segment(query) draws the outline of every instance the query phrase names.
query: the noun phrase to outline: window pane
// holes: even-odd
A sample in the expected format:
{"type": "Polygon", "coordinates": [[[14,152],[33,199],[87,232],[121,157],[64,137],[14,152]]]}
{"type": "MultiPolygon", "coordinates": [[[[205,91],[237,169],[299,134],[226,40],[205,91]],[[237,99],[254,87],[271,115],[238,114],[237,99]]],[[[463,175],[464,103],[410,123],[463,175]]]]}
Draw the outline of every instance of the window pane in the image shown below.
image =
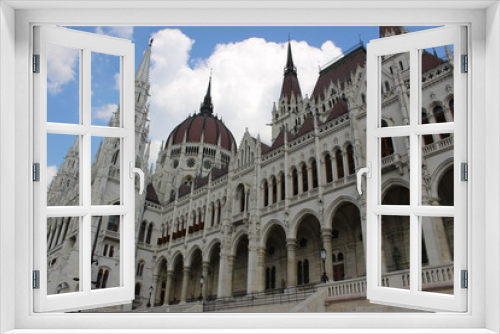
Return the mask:
{"type": "Polygon", "coordinates": [[[91,70],[92,76],[91,87],[92,91],[91,106],[91,125],[119,127],[121,121],[118,113],[120,102],[121,79],[120,66],[120,57],[96,52],[92,52],[91,61],[91,70]]]}
{"type": "Polygon", "coordinates": [[[421,251],[421,258],[422,268],[421,275],[422,283],[421,287],[422,291],[427,291],[448,294],[453,294],[454,268],[453,260],[454,250],[454,219],[451,217],[421,217],[422,230],[421,251]]]}
{"type": "Polygon", "coordinates": [[[61,46],[48,44],[47,49],[47,122],[63,123],[80,124],[80,50],[61,46]]]}
{"type": "Polygon", "coordinates": [[[409,119],[410,79],[410,57],[409,52],[402,53],[387,55],[381,57],[381,63],[382,63],[380,76],[381,112],[381,127],[387,127],[409,125],[409,119]]]}
{"type": "Polygon", "coordinates": [[[381,282],[381,286],[406,289],[410,289],[410,283],[409,279],[410,275],[410,221],[408,216],[381,216],[381,267],[382,273],[381,282]]]}
{"type": "Polygon", "coordinates": [[[452,122],[454,117],[453,112],[453,96],[454,92],[453,83],[453,73],[454,49],[453,45],[449,45],[426,49],[421,50],[421,61],[422,85],[421,100],[422,112],[420,124],[452,122]]]}
{"type": "Polygon", "coordinates": [[[381,186],[383,187],[388,182],[393,182],[396,178],[399,182],[398,185],[392,185],[384,191],[381,191],[381,205],[409,205],[409,181],[410,177],[409,162],[409,137],[384,137],[379,139],[381,154],[381,186]]]}
{"type": "Polygon", "coordinates": [[[79,136],[74,135],[50,134],[47,134],[47,206],[77,206],[81,204],[79,191],[80,189],[80,171],[79,136]]]}
{"type": "Polygon", "coordinates": [[[443,206],[454,206],[454,138],[453,134],[446,133],[444,134],[438,134],[421,136],[422,148],[422,205],[443,206]],[[425,136],[431,136],[435,139],[432,143],[425,145],[425,136]]]}
{"type": "Polygon", "coordinates": [[[80,221],[80,217],[51,217],[47,219],[47,294],[59,294],[80,291],[79,277],[80,277],[79,240],[80,221]]]}
{"type": "Polygon", "coordinates": [[[93,136],[91,142],[92,158],[91,205],[112,205],[120,203],[121,185],[121,163],[120,138],[115,138],[101,137],[93,136]]]}
{"type": "Polygon", "coordinates": [[[121,286],[120,277],[120,224],[121,218],[118,214],[111,216],[96,216],[92,217],[92,249],[92,262],[91,267],[92,289],[101,289],[121,286]]]}

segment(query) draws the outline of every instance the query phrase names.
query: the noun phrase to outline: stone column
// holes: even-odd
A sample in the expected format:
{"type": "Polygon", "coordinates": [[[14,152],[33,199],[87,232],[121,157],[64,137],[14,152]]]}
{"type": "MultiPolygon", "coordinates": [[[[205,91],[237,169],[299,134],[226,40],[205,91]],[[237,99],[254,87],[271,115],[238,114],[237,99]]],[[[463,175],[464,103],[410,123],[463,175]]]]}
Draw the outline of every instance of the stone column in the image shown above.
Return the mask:
{"type": "Polygon", "coordinates": [[[308,190],[314,189],[313,187],[313,183],[312,170],[311,166],[307,165],[307,174],[308,186],[308,190]]]}
{"type": "Polygon", "coordinates": [[[297,178],[298,190],[298,194],[299,194],[303,193],[304,189],[303,188],[303,181],[302,168],[297,168],[297,178]]]}
{"type": "Polygon", "coordinates": [[[323,229],[321,236],[323,244],[323,246],[326,251],[325,267],[324,269],[330,281],[334,280],[333,279],[333,272],[332,251],[332,233],[331,229],[323,229]]]}
{"type": "Polygon", "coordinates": [[[219,220],[219,212],[218,207],[221,205],[220,202],[215,202],[214,207],[215,212],[214,217],[214,221],[212,222],[212,226],[214,226],[218,224],[219,220]]]}
{"type": "Polygon", "coordinates": [[[165,292],[164,303],[163,305],[168,305],[170,297],[170,293],[172,288],[173,278],[173,270],[168,270],[167,273],[167,277],[166,288],[165,292]]]}
{"type": "Polygon", "coordinates": [[[227,292],[227,280],[228,257],[226,254],[222,254],[222,251],[220,255],[219,272],[219,279],[218,283],[217,292],[218,298],[223,298],[228,296],[226,290],[227,292]]]}
{"type": "Polygon", "coordinates": [[[276,180],[277,188],[277,202],[280,202],[281,200],[282,193],[281,190],[281,179],[278,174],[277,182],[276,180]]]}
{"type": "Polygon", "coordinates": [[[202,265],[202,274],[205,280],[205,281],[202,288],[202,292],[203,299],[206,299],[207,298],[207,294],[209,282],[209,268],[210,264],[208,261],[204,261],[202,265]]]}
{"type": "Polygon", "coordinates": [[[297,269],[296,258],[296,249],[297,245],[296,243],[296,239],[290,238],[291,239],[287,239],[286,245],[287,251],[287,280],[286,284],[287,288],[294,287],[297,285],[297,274],[296,267],[297,269]]]}
{"type": "Polygon", "coordinates": [[[249,246],[248,261],[247,273],[248,277],[247,282],[247,294],[257,292],[257,248],[254,243],[253,241],[249,246]]]}
{"type": "Polygon", "coordinates": [[[183,274],[182,290],[181,293],[180,302],[181,304],[185,304],[187,299],[187,292],[188,288],[189,280],[191,269],[190,267],[184,267],[183,274]]]}
{"type": "Polygon", "coordinates": [[[52,242],[54,237],[55,225],[53,222],[50,227],[50,230],[49,235],[47,241],[47,250],[51,249],[52,242]]]}
{"type": "Polygon", "coordinates": [[[265,248],[261,247],[259,247],[256,252],[257,252],[257,257],[256,278],[256,292],[264,292],[265,288],[264,281],[264,266],[265,248]]]}
{"type": "MultiPolygon", "coordinates": [[[[159,301],[161,290],[161,282],[159,282],[158,278],[159,278],[157,274],[154,274],[152,278],[152,280],[151,285],[154,289],[153,293],[151,297],[151,306],[152,304],[153,308],[157,301],[159,301]]],[[[147,295],[148,299],[149,297],[149,286],[145,286],[147,295]]]]}
{"type": "Polygon", "coordinates": [[[226,296],[232,296],[233,284],[233,269],[235,256],[231,255],[230,254],[227,258],[227,272],[226,291],[226,296]]]}
{"type": "Polygon", "coordinates": [[[422,230],[425,241],[429,265],[436,265],[451,262],[451,256],[447,238],[442,219],[439,217],[426,217],[422,219],[422,230]]]}
{"type": "Polygon", "coordinates": [[[334,150],[332,157],[331,155],[332,167],[332,179],[334,180],[338,180],[339,178],[338,179],[337,161],[336,153],[334,150]]]}

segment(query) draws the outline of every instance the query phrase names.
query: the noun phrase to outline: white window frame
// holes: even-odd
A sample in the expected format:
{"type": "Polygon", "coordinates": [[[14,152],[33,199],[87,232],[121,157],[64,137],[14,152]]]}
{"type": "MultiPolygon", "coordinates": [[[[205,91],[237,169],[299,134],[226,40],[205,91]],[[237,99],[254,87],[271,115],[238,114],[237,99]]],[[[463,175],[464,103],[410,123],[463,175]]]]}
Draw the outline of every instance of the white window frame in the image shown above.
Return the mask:
{"type": "Polygon", "coordinates": [[[384,38],[370,42],[367,46],[367,151],[367,163],[372,172],[367,181],[367,235],[370,236],[367,241],[367,297],[371,302],[434,311],[455,311],[462,312],[467,309],[466,300],[468,290],[461,288],[461,270],[467,270],[467,240],[466,236],[467,218],[467,182],[461,181],[461,163],[467,163],[467,138],[466,117],[468,108],[467,101],[467,73],[461,73],[461,55],[468,54],[466,39],[466,27],[456,25],[432,29],[413,33],[384,38]],[[421,244],[422,233],[421,218],[426,216],[431,217],[454,217],[454,282],[453,295],[421,291],[422,270],[420,257],[422,253],[421,244]],[[422,124],[420,119],[422,95],[422,50],[447,45],[453,45],[455,58],[453,73],[455,107],[454,122],[422,124]],[[431,206],[422,204],[422,175],[422,141],[421,134],[454,133],[454,206],[431,206]],[[382,215],[408,216],[409,220],[410,246],[410,289],[385,287],[381,285],[382,269],[382,215]],[[389,127],[382,127],[381,121],[383,116],[381,96],[382,64],[381,57],[408,52],[410,59],[410,97],[409,124],[389,127]],[[410,201],[407,205],[382,205],[382,192],[381,153],[380,140],[384,137],[408,137],[410,144],[410,185],[409,189],[410,201]]]}
{"type": "Polygon", "coordinates": [[[223,332],[237,332],[236,328],[268,333],[299,332],[341,333],[350,329],[349,333],[392,332],[443,332],[490,333],[499,332],[500,293],[499,228],[496,222],[500,221],[500,177],[498,167],[500,163],[499,96],[500,13],[497,1],[476,2],[472,1],[456,2],[438,1],[417,3],[412,1],[398,2],[333,1],[329,2],[281,1],[232,3],[206,2],[141,2],[79,2],[75,5],[68,2],[20,2],[11,0],[0,3],[0,68],[2,72],[0,90],[0,183],[1,246],[0,251],[0,328],[1,332],[26,333],[57,332],[76,332],[75,328],[84,329],[89,333],[117,332],[144,333],[146,328],[161,329],[165,333],[181,332],[180,328],[189,329],[190,333],[223,332]],[[26,98],[31,95],[29,68],[32,24],[45,24],[88,25],[187,25],[273,24],[286,25],[296,24],[301,25],[321,24],[328,25],[409,25],[466,24],[470,28],[472,84],[470,94],[472,106],[468,121],[469,127],[470,176],[474,181],[470,186],[469,220],[475,229],[468,231],[471,238],[469,249],[469,312],[462,314],[447,313],[431,314],[230,314],[204,314],[197,316],[188,314],[34,314],[30,284],[32,262],[27,260],[30,256],[32,211],[28,210],[32,185],[29,180],[32,133],[31,106],[26,98]],[[119,9],[120,6],[139,7],[164,7],[150,10],[119,9]],[[494,254],[486,267],[485,253],[494,254]],[[40,10],[68,6],[66,10],[40,10]],[[102,11],[96,6],[115,9],[102,11]],[[141,330],[130,330],[140,326],[141,330]]]}
{"type": "Polygon", "coordinates": [[[34,201],[34,269],[39,271],[39,289],[34,290],[34,312],[82,310],[97,305],[105,306],[129,303],[134,299],[135,203],[134,175],[132,170],[135,162],[134,85],[134,44],[128,40],[77,31],[65,28],[48,26],[34,26],[34,53],[39,56],[39,73],[33,73],[34,87],[33,105],[34,111],[34,162],[40,164],[39,182],[33,183],[34,201]],[[70,124],[47,122],[47,45],[58,45],[78,50],[80,62],[79,80],[80,106],[80,124],[70,124]],[[57,294],[48,290],[47,267],[47,222],[48,217],[79,217],[78,239],[79,251],[79,292],[57,294]],[[58,134],[73,135],[79,139],[79,206],[47,206],[47,134],[58,134]],[[91,124],[91,72],[92,52],[111,55],[118,57],[120,70],[120,124],[116,127],[96,126],[91,124]],[[119,237],[120,241],[120,267],[113,275],[119,275],[119,286],[111,288],[91,290],[91,221],[94,216],[111,216],[116,215],[120,217],[119,237]],[[114,138],[120,139],[120,205],[91,205],[91,136],[114,138]]]}

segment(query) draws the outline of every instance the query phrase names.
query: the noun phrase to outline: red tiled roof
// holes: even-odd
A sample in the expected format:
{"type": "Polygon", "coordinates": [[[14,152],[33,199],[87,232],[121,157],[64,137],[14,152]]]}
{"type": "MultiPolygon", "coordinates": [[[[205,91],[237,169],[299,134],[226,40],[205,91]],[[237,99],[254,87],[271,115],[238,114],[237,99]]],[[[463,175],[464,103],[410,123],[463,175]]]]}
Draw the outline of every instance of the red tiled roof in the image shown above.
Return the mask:
{"type": "MultiPolygon", "coordinates": [[[[291,140],[298,138],[314,130],[314,121],[313,116],[308,116],[304,121],[304,122],[300,128],[295,135],[289,135],[288,139],[291,140]]],[[[323,123],[319,120],[317,120],[318,124],[318,127],[322,125],[323,123]]]]}
{"type": "Polygon", "coordinates": [[[211,179],[214,180],[223,176],[227,174],[228,172],[228,166],[225,166],[227,167],[221,169],[217,168],[213,168],[211,171],[212,175],[211,179]]]}
{"type": "Polygon", "coordinates": [[[444,63],[445,61],[438,57],[424,50],[422,54],[422,73],[424,73],[444,63]]]}
{"type": "Polygon", "coordinates": [[[221,141],[221,147],[230,151],[237,148],[236,143],[232,134],[222,121],[210,114],[205,113],[205,114],[200,113],[190,117],[184,121],[173,130],[167,141],[170,145],[181,144],[186,136],[187,142],[196,143],[201,142],[203,137],[203,142],[208,144],[217,145],[219,137],[221,141]]]}
{"type": "Polygon", "coordinates": [[[195,189],[201,188],[202,187],[208,184],[209,176],[208,178],[208,175],[204,177],[199,176],[195,178],[195,189]]]}
{"type": "Polygon", "coordinates": [[[325,123],[334,119],[338,117],[343,114],[347,113],[348,111],[347,105],[344,101],[340,100],[333,106],[333,107],[330,113],[325,122],[325,123]]]}
{"type": "Polygon", "coordinates": [[[297,76],[296,75],[288,74],[289,75],[285,75],[283,82],[281,91],[280,98],[285,98],[286,102],[290,102],[292,96],[295,96],[296,102],[300,97],[301,99],[302,95],[300,87],[297,76]]]}
{"type": "Polygon", "coordinates": [[[382,38],[389,32],[390,33],[395,33],[393,34],[398,35],[402,34],[402,27],[400,26],[380,26],[379,29],[379,37],[382,38]]]}
{"type": "Polygon", "coordinates": [[[146,200],[151,202],[158,203],[159,203],[159,200],[156,192],[152,184],[149,184],[146,189],[146,200]]]}
{"type": "Polygon", "coordinates": [[[362,67],[365,66],[366,60],[366,51],[364,47],[360,46],[337,61],[320,71],[320,75],[314,88],[311,98],[318,100],[322,100],[325,98],[324,93],[332,82],[336,85],[339,81],[343,86],[345,82],[350,82],[352,73],[356,70],[358,66],[362,67]]]}
{"type": "Polygon", "coordinates": [[[181,185],[179,188],[179,192],[178,196],[179,198],[190,193],[191,191],[191,186],[187,185],[181,185]]]}

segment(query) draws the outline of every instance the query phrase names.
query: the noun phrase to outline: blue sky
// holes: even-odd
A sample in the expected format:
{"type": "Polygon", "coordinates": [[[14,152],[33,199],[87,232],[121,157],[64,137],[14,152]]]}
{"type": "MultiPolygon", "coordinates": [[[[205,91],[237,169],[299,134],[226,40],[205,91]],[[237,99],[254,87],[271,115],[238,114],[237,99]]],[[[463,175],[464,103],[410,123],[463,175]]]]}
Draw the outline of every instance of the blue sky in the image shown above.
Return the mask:
{"type": "MultiPolygon", "coordinates": [[[[361,42],[366,43],[379,37],[379,27],[319,27],[69,27],[78,30],[109,35],[132,40],[135,44],[136,64],[137,68],[150,39],[155,38],[152,51],[150,112],[152,148],[151,157],[155,156],[162,140],[166,140],[171,130],[190,114],[197,112],[206,90],[210,71],[212,71],[214,112],[221,118],[233,133],[238,144],[246,128],[254,136],[260,135],[263,141],[270,142],[270,128],[264,124],[269,123],[273,102],[277,102],[286,58],[286,45],[290,37],[295,62],[303,94],[310,94],[318,75],[318,68],[361,42]]],[[[78,123],[78,58],[74,51],[63,48],[53,48],[53,61],[49,64],[48,121],[78,123]]],[[[117,80],[119,65],[118,57],[100,54],[92,54],[92,124],[105,126],[116,107],[119,99],[117,80]]],[[[48,164],[50,177],[62,162],[74,139],[70,136],[48,136],[48,164]],[[50,137],[69,137],[64,139],[50,137]]],[[[409,31],[419,31],[430,27],[409,27],[409,31]]],[[[93,145],[94,152],[98,145],[93,145]]]]}

